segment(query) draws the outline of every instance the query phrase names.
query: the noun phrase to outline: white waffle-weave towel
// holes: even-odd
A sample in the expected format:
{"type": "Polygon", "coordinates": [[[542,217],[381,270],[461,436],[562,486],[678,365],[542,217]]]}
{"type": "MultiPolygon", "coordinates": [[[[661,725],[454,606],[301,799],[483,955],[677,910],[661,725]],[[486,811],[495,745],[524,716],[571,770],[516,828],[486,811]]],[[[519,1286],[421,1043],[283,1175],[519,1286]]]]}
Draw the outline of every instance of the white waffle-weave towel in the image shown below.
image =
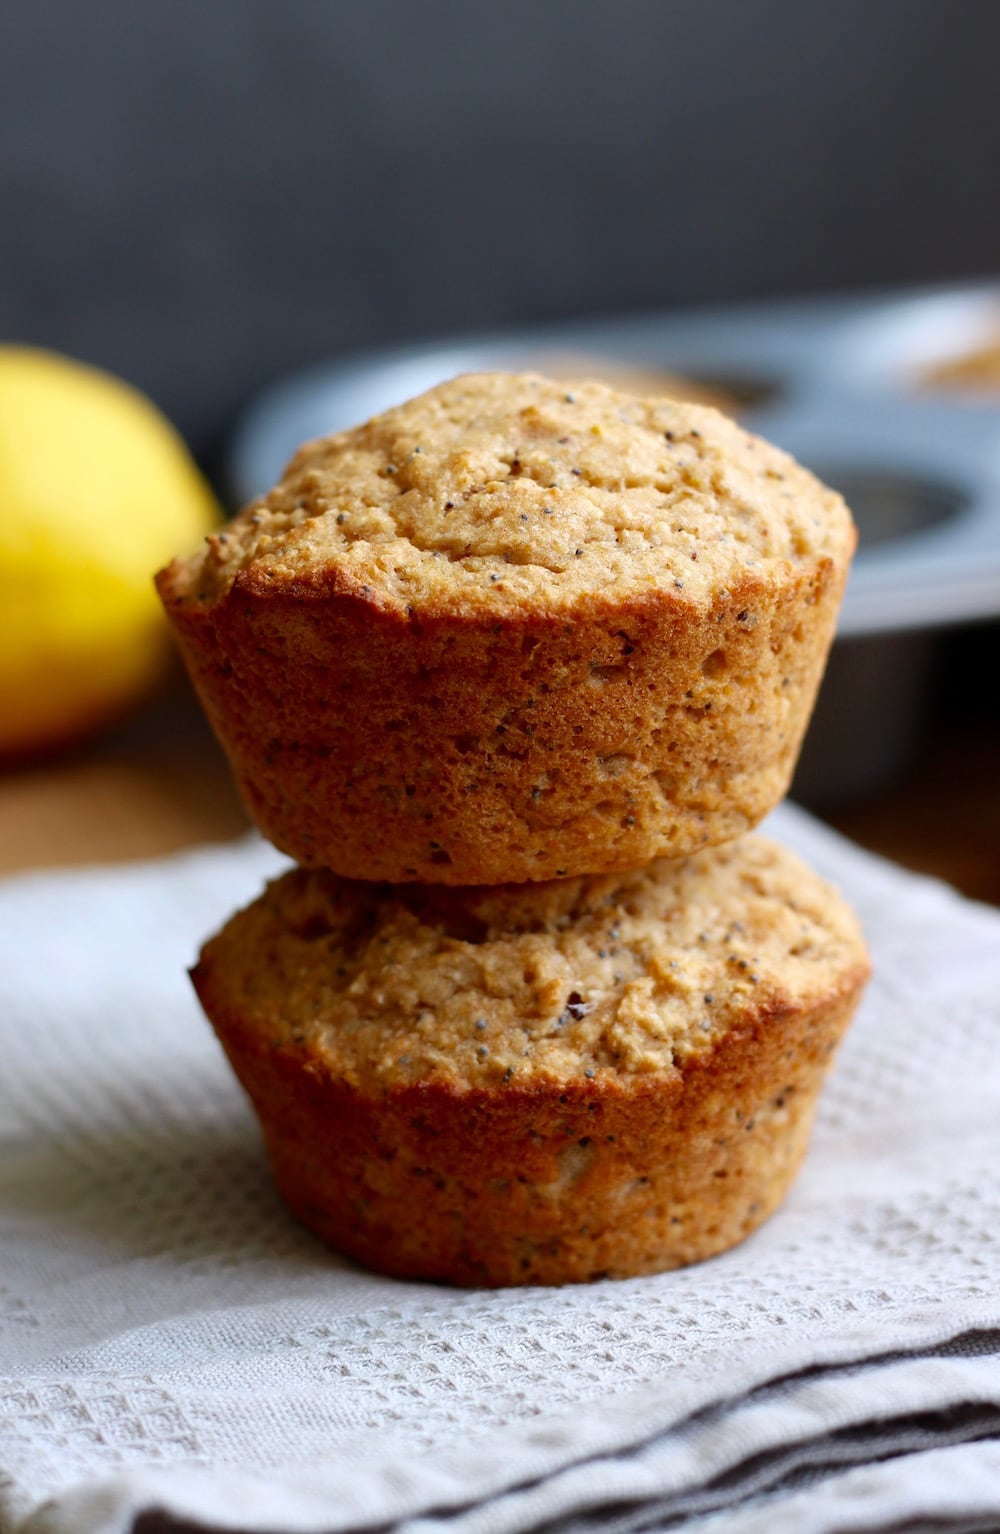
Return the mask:
{"type": "Polygon", "coordinates": [[[1000,915],[867,856],[787,807],[768,827],[839,885],[862,913],[876,974],[828,1086],[808,1163],[786,1207],[741,1249],[679,1274],[553,1291],[459,1292],[379,1278],[337,1259],[294,1223],[272,1194],[252,1118],[194,1001],[184,972],[203,936],[252,896],[281,859],[256,839],[152,864],[22,877],[0,887],[0,1528],[40,1534],[145,1534],[190,1527],[290,1534],[397,1528],[405,1534],[512,1534],[680,1528],[700,1534],[804,1534],[908,1525],[961,1530],[1000,1526],[1000,915]]]}

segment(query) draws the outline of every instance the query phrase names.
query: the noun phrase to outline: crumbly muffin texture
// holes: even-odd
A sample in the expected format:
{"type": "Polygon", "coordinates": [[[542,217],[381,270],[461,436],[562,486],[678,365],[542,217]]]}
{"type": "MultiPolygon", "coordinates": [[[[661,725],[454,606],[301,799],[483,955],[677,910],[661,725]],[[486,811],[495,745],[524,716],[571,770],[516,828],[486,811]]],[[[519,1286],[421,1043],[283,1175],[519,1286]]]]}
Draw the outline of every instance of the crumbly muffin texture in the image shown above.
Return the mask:
{"type": "Polygon", "coordinates": [[[678,862],[660,861],[624,876],[570,879],[541,885],[475,889],[363,885],[321,871],[293,870],[275,883],[206,947],[203,963],[224,967],[236,1003],[252,1010],[277,1047],[305,1048],[345,1080],[369,1090],[389,1084],[436,1080],[460,1088],[553,1082],[670,1072],[754,1010],[786,1010],[811,1004],[861,953],[857,924],[842,902],[785,850],[763,838],[751,837],[678,862]]]}
{"type": "Polygon", "coordinates": [[[712,410],[665,400],[637,400],[594,383],[568,387],[529,375],[459,378],[356,429],[303,448],[279,486],[210,540],[203,554],[162,571],[157,581],[181,650],[250,813],[266,836],[300,863],[360,879],[467,885],[535,881],[638,867],[656,857],[680,857],[747,831],[776,803],[788,786],[831,641],[855,536],[844,502],[789,459],[712,410]]]}
{"type": "Polygon", "coordinates": [[[207,943],[193,977],[201,1001],[259,1115],[279,1191],[303,1221],[338,1249],[390,1274],[466,1284],[557,1283],[657,1271],[713,1255],[747,1236],[782,1201],[806,1148],[817,1092],[866,979],[869,966],[856,921],[838,896],[785,851],[754,837],[677,864],[662,863],[624,878],[576,880],[533,888],[461,891],[370,888],[302,869],[288,874],[207,943]]]}
{"type": "Polygon", "coordinates": [[[567,386],[535,375],[461,376],[357,428],[302,447],[276,489],[241,513],[184,572],[193,600],[217,602],[239,579],[255,589],[316,590],[317,584],[363,596],[383,611],[508,613],[521,607],[558,613],[592,592],[636,594],[668,584],[689,603],[703,603],[728,583],[781,564],[847,556],[853,546],[851,519],[841,499],[786,455],[707,407],[665,399],[635,399],[594,381],[567,386]]]}

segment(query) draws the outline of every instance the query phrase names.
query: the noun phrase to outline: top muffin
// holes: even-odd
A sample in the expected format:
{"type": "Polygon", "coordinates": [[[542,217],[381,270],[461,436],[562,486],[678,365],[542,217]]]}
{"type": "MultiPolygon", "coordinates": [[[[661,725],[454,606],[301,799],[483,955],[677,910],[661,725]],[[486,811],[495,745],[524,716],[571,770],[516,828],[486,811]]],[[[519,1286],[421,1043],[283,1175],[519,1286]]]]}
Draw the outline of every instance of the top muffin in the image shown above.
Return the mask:
{"type": "Polygon", "coordinates": [[[663,399],[641,400],[603,386],[499,374],[458,378],[349,432],[308,444],[297,454],[279,485],[210,539],[202,553],[162,571],[157,583],[203,702],[227,751],[249,809],[266,835],[300,862],[356,878],[465,884],[515,882],[621,870],[725,840],[755,824],[787,787],[823,667],[856,535],[844,502],[794,461],[709,408],[663,399]]]}

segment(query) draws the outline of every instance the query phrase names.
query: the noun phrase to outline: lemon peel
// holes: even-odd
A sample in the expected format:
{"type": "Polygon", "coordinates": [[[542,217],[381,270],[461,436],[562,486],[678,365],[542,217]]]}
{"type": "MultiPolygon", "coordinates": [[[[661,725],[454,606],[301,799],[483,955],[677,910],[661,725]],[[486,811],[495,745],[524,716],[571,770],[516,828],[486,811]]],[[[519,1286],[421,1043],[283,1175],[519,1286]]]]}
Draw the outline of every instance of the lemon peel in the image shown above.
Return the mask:
{"type": "Polygon", "coordinates": [[[170,646],[150,574],[180,546],[193,546],[220,518],[216,501],[176,431],[145,396],[110,374],[47,351],[0,345],[0,757],[30,752],[75,738],[112,719],[145,694],[161,675],[170,646]]]}

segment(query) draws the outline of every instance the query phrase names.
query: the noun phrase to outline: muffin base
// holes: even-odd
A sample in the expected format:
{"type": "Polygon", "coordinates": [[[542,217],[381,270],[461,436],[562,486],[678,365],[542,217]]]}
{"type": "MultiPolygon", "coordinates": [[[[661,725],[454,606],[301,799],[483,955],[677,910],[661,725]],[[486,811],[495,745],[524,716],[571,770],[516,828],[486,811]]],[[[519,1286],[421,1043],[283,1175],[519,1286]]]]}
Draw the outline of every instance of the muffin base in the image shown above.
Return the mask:
{"type": "Polygon", "coordinates": [[[460,1090],[435,1080],[368,1093],[339,1079],[302,1051],[272,1042],[221,1002],[201,965],[192,974],[199,996],[260,1119],[277,1186],[293,1212],[325,1242],[372,1268],[395,1276],[469,1286],[545,1285],[634,1276],[678,1267],[716,1255],[744,1239],[776,1209],[789,1189],[806,1149],[818,1090],[867,979],[867,966],[857,966],[821,1001],[809,1007],[760,1009],[669,1073],[460,1090]]]}
{"type": "Polygon", "coordinates": [[[660,856],[675,858],[727,841],[757,824],[787,791],[832,639],[847,567],[827,559],[788,569],[781,581],[745,577],[703,608],[666,589],[623,602],[592,596],[564,613],[410,615],[384,609],[361,591],[309,588],[273,591],[240,577],[225,599],[205,607],[179,589],[179,567],[160,573],[159,588],[196,691],[227,755],[247,811],[266,837],[301,864],[361,880],[459,885],[530,882],[638,867],[660,856]]]}

